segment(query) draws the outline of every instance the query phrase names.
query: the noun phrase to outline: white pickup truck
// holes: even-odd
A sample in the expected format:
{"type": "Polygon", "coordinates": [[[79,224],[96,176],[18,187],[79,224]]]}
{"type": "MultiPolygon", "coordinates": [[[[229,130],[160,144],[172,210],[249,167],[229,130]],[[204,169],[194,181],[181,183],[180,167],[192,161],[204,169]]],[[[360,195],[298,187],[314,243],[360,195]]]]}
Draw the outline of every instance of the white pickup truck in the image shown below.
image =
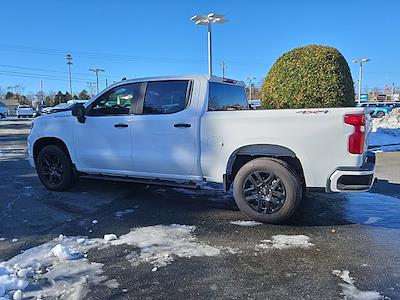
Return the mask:
{"type": "Polygon", "coordinates": [[[233,183],[233,191],[236,202],[241,211],[254,220],[272,223],[282,222],[293,214],[300,202],[305,189],[315,189],[333,192],[368,191],[374,180],[375,157],[365,151],[370,119],[361,108],[264,110],[249,110],[243,82],[233,80],[198,75],[192,76],[156,77],[122,81],[111,86],[83,105],[76,105],[71,109],[39,117],[33,121],[33,127],[28,138],[30,164],[37,169],[38,176],[45,187],[51,190],[64,190],[70,187],[81,177],[195,187],[208,182],[222,183],[227,191],[233,183]]]}

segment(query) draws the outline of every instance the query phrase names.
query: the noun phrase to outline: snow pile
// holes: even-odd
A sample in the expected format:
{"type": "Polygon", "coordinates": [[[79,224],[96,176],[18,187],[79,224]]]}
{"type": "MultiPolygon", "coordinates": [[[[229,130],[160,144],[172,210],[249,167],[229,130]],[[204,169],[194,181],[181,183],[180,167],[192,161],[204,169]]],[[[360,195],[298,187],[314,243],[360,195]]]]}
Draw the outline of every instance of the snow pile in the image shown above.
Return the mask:
{"type": "Polygon", "coordinates": [[[253,221],[248,221],[239,220],[235,221],[231,221],[230,224],[241,226],[254,226],[260,225],[264,224],[259,222],[253,221]]]}
{"type": "Polygon", "coordinates": [[[260,244],[256,245],[256,249],[281,249],[302,248],[307,249],[315,245],[309,242],[310,238],[308,236],[302,235],[274,235],[273,237],[272,235],[272,240],[262,240],[260,244]]]}
{"type": "Polygon", "coordinates": [[[368,136],[368,143],[373,150],[378,151],[400,151],[400,108],[396,108],[390,112],[387,116],[379,119],[373,119],[371,132],[368,136]]]}
{"type": "Polygon", "coordinates": [[[345,299],[360,300],[382,300],[386,298],[379,293],[380,292],[374,291],[361,291],[356,288],[354,284],[355,282],[353,278],[350,275],[348,270],[342,270],[344,271],[337,270],[333,270],[332,273],[333,274],[341,278],[345,283],[342,283],[338,284],[342,287],[343,291],[342,294],[344,295],[345,299]]]}
{"type": "Polygon", "coordinates": [[[48,297],[66,299],[83,299],[91,286],[106,282],[107,277],[102,275],[102,264],[98,263],[93,263],[81,255],[90,249],[104,243],[103,239],[88,239],[80,237],[72,237],[68,238],[62,235],[51,241],[33,248],[29,249],[5,262],[0,262],[0,298],[2,293],[9,297],[16,299],[35,297],[44,298],[48,297]]]}
{"type": "Polygon", "coordinates": [[[372,132],[375,132],[380,128],[396,129],[400,128],[400,108],[394,108],[390,113],[385,116],[381,118],[376,118],[372,120],[372,132]]]}
{"type": "Polygon", "coordinates": [[[130,253],[126,258],[135,266],[144,262],[148,262],[152,264],[157,268],[165,266],[171,263],[175,257],[185,257],[187,258],[205,256],[215,256],[220,254],[220,250],[214,247],[198,242],[196,238],[193,234],[195,226],[173,224],[168,226],[164,225],[159,225],[137,228],[126,234],[121,236],[118,240],[110,241],[111,245],[120,245],[125,244],[137,247],[138,251],[130,253]]]}

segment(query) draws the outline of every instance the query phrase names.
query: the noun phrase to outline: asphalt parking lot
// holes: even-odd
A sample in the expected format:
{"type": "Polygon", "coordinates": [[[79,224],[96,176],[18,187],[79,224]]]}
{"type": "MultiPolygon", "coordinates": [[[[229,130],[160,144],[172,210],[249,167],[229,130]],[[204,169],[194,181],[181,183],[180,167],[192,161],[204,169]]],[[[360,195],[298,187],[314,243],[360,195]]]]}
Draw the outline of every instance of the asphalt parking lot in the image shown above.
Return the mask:
{"type": "Polygon", "coordinates": [[[111,247],[96,247],[87,252],[90,262],[102,263],[102,276],[108,280],[114,279],[118,284],[87,283],[89,291],[84,299],[180,299],[184,298],[219,299],[342,299],[350,295],[370,295],[384,299],[400,299],[400,152],[378,153],[377,168],[378,182],[370,193],[350,194],[330,194],[308,193],[298,214],[286,225],[263,225],[247,226],[235,225],[230,222],[247,220],[238,210],[230,193],[224,193],[216,187],[199,190],[188,190],[114,182],[83,180],[69,192],[50,192],[44,189],[26,158],[26,139],[30,126],[29,120],[0,120],[0,239],[0,262],[8,260],[25,250],[47,242],[62,234],[66,236],[86,236],[90,238],[101,238],[106,234],[124,235],[133,229],[150,226],[178,224],[195,226],[193,232],[196,242],[219,250],[217,255],[200,255],[196,257],[174,257],[167,265],[156,268],[149,262],[132,263],[126,256],[136,250],[134,246],[125,244],[111,247]],[[274,240],[275,235],[301,235],[307,237],[307,244],[290,247],[275,247],[274,240]],[[347,270],[353,279],[346,279],[347,270]]]}

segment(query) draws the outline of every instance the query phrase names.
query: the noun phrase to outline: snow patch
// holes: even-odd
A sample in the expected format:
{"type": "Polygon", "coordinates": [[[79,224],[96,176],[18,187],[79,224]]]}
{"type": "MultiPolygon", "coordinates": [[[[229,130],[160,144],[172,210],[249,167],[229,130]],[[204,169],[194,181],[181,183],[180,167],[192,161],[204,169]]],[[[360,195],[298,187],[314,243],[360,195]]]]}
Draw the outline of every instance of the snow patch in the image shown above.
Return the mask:
{"type": "Polygon", "coordinates": [[[341,283],[339,284],[342,288],[343,289],[342,294],[343,294],[345,298],[343,299],[360,300],[382,300],[386,298],[378,292],[376,291],[361,291],[357,289],[354,285],[355,281],[350,275],[349,271],[347,270],[339,271],[341,270],[333,270],[332,273],[333,274],[341,278],[345,283],[341,283]]]}
{"type": "Polygon", "coordinates": [[[238,220],[236,221],[231,221],[230,224],[241,226],[254,226],[261,225],[264,224],[259,222],[253,221],[246,221],[242,220],[238,220]]]}
{"type": "Polygon", "coordinates": [[[115,217],[120,218],[121,218],[129,214],[135,213],[133,212],[136,210],[132,209],[128,209],[124,211],[118,211],[114,213],[115,217]]]}
{"type": "Polygon", "coordinates": [[[215,256],[220,254],[220,250],[214,247],[198,242],[193,233],[196,227],[185,225],[173,224],[168,226],[164,225],[158,225],[139,228],[135,229],[116,240],[109,242],[113,245],[121,245],[125,244],[135,246],[138,250],[131,253],[126,258],[135,266],[141,263],[146,262],[153,264],[157,268],[166,266],[172,262],[177,257],[183,257],[187,258],[205,256],[215,256]]]}
{"type": "Polygon", "coordinates": [[[310,243],[310,239],[308,236],[302,235],[274,235],[273,237],[272,235],[272,240],[262,240],[260,244],[256,245],[256,250],[263,249],[281,249],[302,248],[307,249],[315,245],[314,244],[310,243]]]}
{"type": "Polygon", "coordinates": [[[106,234],[105,236],[104,234],[104,239],[106,243],[113,240],[117,240],[119,238],[114,234],[106,234]]]}
{"type": "Polygon", "coordinates": [[[372,224],[377,222],[383,218],[377,217],[369,217],[367,221],[364,222],[364,224],[372,224]]]}
{"type": "MultiPolygon", "coordinates": [[[[102,264],[98,263],[94,263],[83,257],[82,253],[86,253],[87,251],[104,243],[103,239],[90,239],[79,237],[66,237],[61,234],[58,238],[41,245],[29,249],[5,262],[0,262],[0,292],[4,289],[5,294],[12,295],[14,299],[29,298],[83,299],[87,293],[90,287],[99,284],[105,284],[107,277],[103,275],[102,264]]],[[[117,285],[114,281],[112,285],[117,285]]]]}
{"type": "Polygon", "coordinates": [[[71,252],[71,250],[67,247],[63,245],[59,244],[58,244],[52,248],[49,253],[49,255],[52,255],[60,259],[61,260],[71,260],[80,258],[80,253],[75,252],[71,252]]]}

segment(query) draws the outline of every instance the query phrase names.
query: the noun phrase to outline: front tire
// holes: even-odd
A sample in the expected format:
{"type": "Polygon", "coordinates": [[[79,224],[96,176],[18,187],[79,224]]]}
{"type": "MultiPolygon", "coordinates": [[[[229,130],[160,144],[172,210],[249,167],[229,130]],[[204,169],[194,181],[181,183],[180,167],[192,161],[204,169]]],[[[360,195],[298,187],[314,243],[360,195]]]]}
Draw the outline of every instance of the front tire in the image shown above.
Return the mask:
{"type": "Polygon", "coordinates": [[[254,220],[265,223],[282,223],[291,217],[299,205],[302,197],[302,186],[296,172],[286,163],[280,160],[268,158],[257,158],[245,164],[238,172],[234,180],[234,196],[236,204],[243,213],[254,220]]]}
{"type": "Polygon", "coordinates": [[[74,173],[73,166],[68,156],[62,149],[55,145],[48,145],[43,148],[39,153],[36,162],[36,167],[39,178],[42,183],[48,190],[57,191],[63,191],[73,186],[76,181],[76,177],[74,173]]]}
{"type": "Polygon", "coordinates": [[[376,116],[377,118],[381,118],[385,116],[385,113],[381,111],[377,112],[376,116]]]}

